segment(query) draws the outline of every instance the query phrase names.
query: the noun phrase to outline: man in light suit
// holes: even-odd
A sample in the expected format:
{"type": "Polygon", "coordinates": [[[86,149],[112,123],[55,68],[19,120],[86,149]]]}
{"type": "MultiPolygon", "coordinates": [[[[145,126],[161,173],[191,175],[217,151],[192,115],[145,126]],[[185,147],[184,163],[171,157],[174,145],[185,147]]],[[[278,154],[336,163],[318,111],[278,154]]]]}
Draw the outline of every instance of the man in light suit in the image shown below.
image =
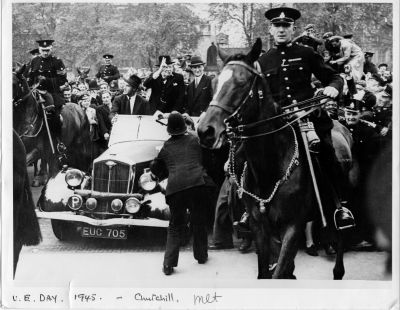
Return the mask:
{"type": "Polygon", "coordinates": [[[141,83],[141,79],[136,75],[132,75],[127,79],[123,78],[127,84],[124,89],[124,93],[122,95],[116,96],[113,102],[112,107],[110,114],[110,118],[113,124],[114,123],[118,114],[129,115],[151,115],[150,109],[149,102],[136,93],[141,83]]]}
{"type": "Polygon", "coordinates": [[[198,56],[193,56],[189,65],[194,75],[194,79],[188,86],[187,92],[186,105],[185,109],[188,114],[192,116],[198,116],[207,109],[213,95],[212,90],[211,81],[212,79],[204,74],[204,63],[202,59],[198,56]]]}
{"type": "Polygon", "coordinates": [[[157,109],[163,113],[169,113],[175,110],[181,112],[183,109],[184,91],[185,93],[183,75],[173,72],[172,67],[173,63],[168,55],[159,56],[159,69],[152,74],[145,80],[143,84],[147,89],[151,89],[151,94],[149,99],[152,115],[157,109]]]}

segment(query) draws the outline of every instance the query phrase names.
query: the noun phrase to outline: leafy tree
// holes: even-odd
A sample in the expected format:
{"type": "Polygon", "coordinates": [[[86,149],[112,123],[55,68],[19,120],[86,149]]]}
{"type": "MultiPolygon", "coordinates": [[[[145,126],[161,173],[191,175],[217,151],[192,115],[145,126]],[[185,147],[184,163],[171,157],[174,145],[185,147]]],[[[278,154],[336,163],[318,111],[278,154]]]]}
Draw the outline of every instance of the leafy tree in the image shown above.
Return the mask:
{"type": "Polygon", "coordinates": [[[69,3],[21,3],[13,5],[12,19],[13,27],[13,59],[20,61],[27,60],[27,52],[36,46],[35,39],[55,38],[55,54],[61,58],[67,66],[72,68],[83,65],[92,65],[92,72],[96,70],[101,61],[103,54],[107,52],[115,55],[115,62],[139,67],[144,66],[153,67],[159,54],[168,54],[173,55],[196,48],[200,32],[193,26],[200,24],[201,20],[184,4],[163,4],[159,3],[125,4],[116,5],[108,3],[103,4],[69,3]]]}

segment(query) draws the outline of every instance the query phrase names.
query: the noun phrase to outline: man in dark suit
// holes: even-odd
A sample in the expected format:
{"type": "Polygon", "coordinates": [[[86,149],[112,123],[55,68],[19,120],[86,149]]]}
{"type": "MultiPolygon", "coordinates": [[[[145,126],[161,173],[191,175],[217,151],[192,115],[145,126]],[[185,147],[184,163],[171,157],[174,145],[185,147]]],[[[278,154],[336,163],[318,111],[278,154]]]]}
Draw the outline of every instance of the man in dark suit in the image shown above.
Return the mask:
{"type": "Polygon", "coordinates": [[[171,213],[163,265],[163,271],[167,276],[173,273],[173,268],[178,265],[179,254],[179,250],[186,223],[185,220],[188,208],[190,211],[190,221],[193,233],[193,255],[199,264],[205,264],[208,258],[207,243],[207,232],[206,225],[207,219],[205,210],[211,205],[210,199],[213,195],[215,185],[212,180],[208,175],[203,164],[203,150],[199,144],[197,136],[193,133],[187,131],[187,127],[183,116],[179,113],[175,111],[168,116],[167,132],[172,136],[164,144],[158,155],[150,166],[151,172],[161,180],[168,178],[168,182],[166,190],[166,201],[169,207],[171,213]]]}
{"type": "Polygon", "coordinates": [[[174,110],[179,111],[183,111],[184,89],[184,80],[182,74],[174,73],[172,69],[173,62],[171,60],[170,56],[166,55],[164,56],[159,56],[159,69],[152,74],[145,80],[143,85],[148,89],[151,88],[151,94],[149,99],[151,114],[158,110],[164,113],[169,113],[174,110]]]}
{"type": "Polygon", "coordinates": [[[149,102],[136,93],[141,83],[141,79],[136,75],[132,75],[127,79],[123,78],[127,84],[124,89],[124,93],[122,95],[116,96],[113,102],[111,111],[110,116],[112,123],[114,123],[118,114],[129,115],[151,115],[150,110],[149,102]]]}
{"type": "Polygon", "coordinates": [[[200,114],[206,110],[213,96],[211,84],[211,78],[204,74],[204,64],[205,64],[199,56],[193,56],[189,65],[195,77],[193,81],[188,85],[187,94],[187,98],[186,103],[187,105],[185,109],[188,114],[192,116],[200,116],[200,114]]]}

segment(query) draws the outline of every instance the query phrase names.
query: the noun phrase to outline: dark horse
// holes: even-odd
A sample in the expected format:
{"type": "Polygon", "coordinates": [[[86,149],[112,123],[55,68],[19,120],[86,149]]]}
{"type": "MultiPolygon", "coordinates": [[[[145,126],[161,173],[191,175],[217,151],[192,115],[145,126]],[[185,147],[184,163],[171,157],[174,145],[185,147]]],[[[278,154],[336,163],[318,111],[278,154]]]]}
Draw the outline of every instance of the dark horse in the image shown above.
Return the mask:
{"type": "Polygon", "coordinates": [[[47,178],[47,165],[49,157],[48,149],[50,148],[44,127],[44,125],[41,107],[34,93],[31,91],[25,78],[22,74],[25,69],[25,65],[17,70],[13,75],[13,127],[17,134],[24,144],[27,153],[27,165],[35,164],[35,168],[34,179],[32,183],[33,186],[39,186],[45,183],[47,178]],[[40,158],[41,160],[41,164],[40,171],[37,170],[37,163],[40,158]]]}
{"type": "MultiPolygon", "coordinates": [[[[62,150],[58,149],[56,137],[52,136],[52,140],[54,148],[54,154],[51,148],[49,137],[40,100],[35,90],[30,90],[26,81],[21,73],[24,70],[18,70],[13,76],[13,101],[14,105],[13,118],[15,131],[22,140],[28,153],[27,164],[30,164],[39,157],[49,164],[49,173],[50,177],[54,176],[59,170],[61,162],[59,160],[62,156],[62,163],[83,170],[88,170],[92,159],[98,155],[93,150],[89,130],[90,125],[86,115],[82,109],[77,104],[71,103],[64,104],[61,110],[62,125],[60,141],[65,145],[66,149],[62,150]]],[[[46,169],[43,164],[41,169],[46,169]]]]}
{"type": "Polygon", "coordinates": [[[25,148],[21,140],[14,130],[13,132],[13,223],[14,257],[14,276],[16,269],[20,252],[23,245],[37,245],[41,240],[40,228],[38,222],[35,212],[35,208],[29,183],[26,165],[26,155],[25,148]]]}
{"type": "MultiPolygon", "coordinates": [[[[219,148],[228,134],[235,130],[237,135],[241,135],[243,154],[247,164],[237,168],[238,163],[234,161],[235,157],[234,149],[231,150],[230,163],[231,175],[239,185],[238,194],[242,199],[250,216],[250,225],[255,237],[258,257],[258,278],[294,278],[294,261],[298,248],[298,242],[307,221],[315,208],[315,197],[304,146],[298,127],[289,123],[282,117],[263,122],[263,120],[276,116],[281,112],[279,107],[275,104],[266,81],[262,74],[253,67],[261,52],[262,41],[258,38],[251,51],[246,55],[239,54],[229,57],[219,50],[220,56],[225,65],[221,73],[215,80],[214,95],[206,114],[198,126],[198,134],[202,145],[209,148],[219,148]],[[233,129],[227,132],[227,123],[233,129]]],[[[342,238],[338,236],[336,249],[337,253],[333,279],[342,279],[344,272],[342,238]]],[[[327,223],[333,225],[329,219],[334,218],[331,213],[327,223]]],[[[350,152],[350,145],[345,148],[350,152]]],[[[351,158],[351,154],[344,157],[351,158]]]]}

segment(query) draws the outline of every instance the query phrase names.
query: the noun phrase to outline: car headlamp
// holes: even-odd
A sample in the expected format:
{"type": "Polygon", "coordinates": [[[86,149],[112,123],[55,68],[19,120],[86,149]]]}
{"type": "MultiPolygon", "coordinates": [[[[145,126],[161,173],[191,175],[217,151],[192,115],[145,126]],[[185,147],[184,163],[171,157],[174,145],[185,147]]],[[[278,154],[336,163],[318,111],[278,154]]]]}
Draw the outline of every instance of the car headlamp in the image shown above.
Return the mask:
{"type": "Polygon", "coordinates": [[[139,181],[139,183],[140,187],[146,191],[151,191],[156,187],[157,183],[152,177],[151,172],[149,168],[145,168],[147,169],[144,169],[144,173],[140,176],[139,181]]]}
{"type": "Polygon", "coordinates": [[[66,182],[69,186],[74,188],[80,186],[83,180],[84,180],[84,176],[83,172],[77,169],[71,169],[66,172],[65,179],[66,182]]]}
{"type": "Polygon", "coordinates": [[[79,195],[73,195],[69,197],[67,203],[68,206],[71,210],[76,211],[80,209],[82,207],[83,201],[82,197],[79,195]]]}
{"type": "Polygon", "coordinates": [[[91,197],[86,200],[86,208],[91,211],[95,210],[97,206],[97,200],[94,198],[91,197]]]}
{"type": "Polygon", "coordinates": [[[118,212],[122,209],[123,205],[123,202],[119,199],[116,199],[112,200],[111,204],[111,208],[114,212],[118,212]]]}
{"type": "Polygon", "coordinates": [[[128,213],[133,214],[137,213],[139,210],[141,205],[139,200],[137,198],[131,197],[132,198],[128,198],[125,203],[125,208],[128,213]]]}

